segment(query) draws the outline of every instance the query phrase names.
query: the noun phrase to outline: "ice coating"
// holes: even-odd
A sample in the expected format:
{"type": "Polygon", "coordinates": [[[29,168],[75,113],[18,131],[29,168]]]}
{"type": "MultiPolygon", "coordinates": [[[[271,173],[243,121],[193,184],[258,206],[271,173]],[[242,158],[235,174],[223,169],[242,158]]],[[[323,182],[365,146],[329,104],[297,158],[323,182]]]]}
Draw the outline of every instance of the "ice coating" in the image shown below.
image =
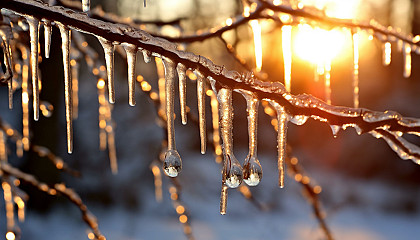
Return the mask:
{"type": "Polygon", "coordinates": [[[82,8],[83,12],[89,12],[90,10],[90,0],[82,0],[82,8]]]}
{"type": "Polygon", "coordinates": [[[353,83],[352,81],[353,89],[353,106],[356,108],[360,107],[359,106],[359,32],[358,34],[357,32],[352,34],[353,58],[353,83]]]}
{"type": "Polygon", "coordinates": [[[60,22],[56,22],[56,23],[60,30],[62,43],[62,50],[64,70],[64,74],[65,96],[66,120],[67,143],[67,147],[68,153],[72,153],[73,149],[73,127],[72,123],[73,119],[72,106],[73,108],[72,95],[72,82],[71,78],[70,59],[70,51],[71,33],[69,28],[60,22]]]}
{"type": "Polygon", "coordinates": [[[108,40],[99,36],[97,37],[102,46],[104,50],[105,55],[105,59],[107,68],[108,86],[109,102],[111,103],[115,103],[114,79],[114,46],[111,41],[108,40]]]}
{"type": "Polygon", "coordinates": [[[400,137],[398,133],[380,129],[381,130],[374,130],[370,132],[369,133],[375,137],[378,138],[383,138],[388,144],[391,148],[393,150],[397,153],[400,158],[406,160],[410,159],[411,160],[415,163],[420,165],[420,147],[411,143],[406,140],[401,136],[400,137]]]}
{"type": "Polygon", "coordinates": [[[48,58],[49,58],[50,54],[51,40],[52,30],[51,21],[47,20],[44,20],[43,27],[44,25],[44,37],[45,43],[44,41],[45,53],[45,57],[48,58]]]}
{"type": "Polygon", "coordinates": [[[254,186],[258,185],[261,180],[262,176],[262,168],[258,159],[257,158],[257,132],[258,116],[258,112],[259,100],[252,95],[252,93],[243,91],[242,93],[246,100],[247,104],[248,123],[249,143],[249,151],[248,155],[245,160],[243,167],[243,179],[248,186],[254,186]]]}
{"type": "Polygon", "coordinates": [[[136,46],[132,44],[124,43],[123,46],[125,50],[127,55],[128,73],[128,78],[129,98],[129,105],[131,106],[135,106],[136,102],[135,101],[135,78],[136,60],[137,46],[136,46]]]}
{"type": "Polygon", "coordinates": [[[182,124],[187,124],[186,104],[186,66],[181,63],[178,63],[177,68],[179,83],[179,91],[180,107],[182,124]]]}
{"type": "Polygon", "coordinates": [[[33,98],[34,120],[38,122],[39,116],[39,94],[38,71],[38,58],[39,30],[39,20],[31,16],[26,16],[26,20],[27,20],[29,27],[30,37],[31,51],[30,49],[31,55],[31,64],[32,78],[33,98]]]}
{"type": "Polygon", "coordinates": [[[404,64],[403,76],[406,78],[410,77],[411,73],[411,53],[411,46],[407,43],[404,42],[403,44],[403,48],[404,64]]]}
{"type": "Polygon", "coordinates": [[[220,213],[221,215],[225,215],[227,211],[227,203],[228,191],[228,187],[224,184],[223,183],[221,192],[220,209],[220,213]]]}
{"type": "Polygon", "coordinates": [[[217,94],[218,99],[220,106],[220,129],[223,142],[224,167],[225,171],[226,181],[226,185],[231,188],[235,188],[239,186],[242,181],[242,168],[239,162],[236,158],[233,153],[233,144],[232,131],[233,127],[232,123],[233,119],[232,94],[232,90],[225,88],[221,88],[217,94]]]}
{"type": "Polygon", "coordinates": [[[167,127],[168,143],[168,150],[166,154],[163,167],[166,174],[171,177],[176,177],[182,169],[182,162],[180,157],[176,149],[175,139],[174,118],[174,96],[175,90],[176,68],[176,64],[171,60],[167,58],[162,58],[165,74],[165,80],[166,112],[167,127]]]}
{"type": "Polygon", "coordinates": [[[277,114],[277,123],[278,121],[277,130],[278,130],[277,141],[278,147],[277,145],[278,151],[278,163],[279,179],[278,183],[280,188],[284,188],[284,169],[286,154],[286,140],[287,128],[288,116],[284,108],[276,102],[270,101],[270,102],[276,110],[277,114]]]}
{"type": "Polygon", "coordinates": [[[206,149],[206,140],[207,142],[206,133],[206,129],[205,108],[205,77],[201,72],[197,71],[196,70],[197,80],[197,94],[198,102],[199,122],[199,127],[201,147],[201,153],[205,155],[206,149]]]}

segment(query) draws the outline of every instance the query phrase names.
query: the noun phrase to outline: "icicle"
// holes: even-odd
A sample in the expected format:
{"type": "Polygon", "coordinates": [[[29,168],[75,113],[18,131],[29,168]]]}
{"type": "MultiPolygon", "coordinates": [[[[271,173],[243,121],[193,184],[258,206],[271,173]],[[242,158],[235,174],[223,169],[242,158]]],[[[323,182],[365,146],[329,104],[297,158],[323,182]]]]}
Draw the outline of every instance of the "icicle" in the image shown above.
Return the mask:
{"type": "Polygon", "coordinates": [[[127,44],[123,44],[123,46],[127,54],[128,73],[128,77],[129,97],[129,105],[131,106],[135,106],[136,102],[135,101],[135,78],[136,60],[137,46],[131,44],[125,43],[127,44]]]}
{"type": "Polygon", "coordinates": [[[49,59],[50,53],[51,40],[52,30],[51,21],[47,20],[44,20],[44,33],[45,45],[44,43],[45,51],[45,57],[49,59]]]}
{"type": "Polygon", "coordinates": [[[382,47],[382,53],[383,65],[387,66],[388,65],[391,63],[391,43],[389,42],[385,42],[382,47]]]}
{"type": "Polygon", "coordinates": [[[278,161],[279,181],[279,187],[282,188],[284,187],[284,167],[286,155],[286,140],[287,128],[288,116],[283,107],[278,104],[279,103],[272,102],[271,103],[274,107],[276,109],[277,115],[277,124],[278,122],[277,128],[278,132],[277,139],[278,147],[277,145],[278,151],[278,161]]]}
{"type": "Polygon", "coordinates": [[[182,161],[180,156],[176,149],[175,139],[174,120],[174,95],[175,89],[174,89],[176,74],[176,66],[174,62],[170,59],[164,58],[162,61],[164,66],[165,74],[166,110],[167,127],[168,143],[168,149],[166,153],[164,162],[163,167],[166,174],[171,177],[175,177],[179,174],[182,169],[182,161]]]}
{"type": "Polygon", "coordinates": [[[150,51],[145,49],[142,49],[143,56],[145,63],[150,63],[151,61],[151,55],[152,55],[150,51]]]}
{"type": "Polygon", "coordinates": [[[232,95],[232,90],[223,88],[219,90],[217,96],[219,101],[220,107],[220,116],[221,134],[223,141],[224,159],[226,179],[226,185],[231,188],[235,188],[239,186],[242,181],[243,177],[242,172],[242,168],[239,162],[236,158],[233,153],[233,145],[232,130],[233,126],[232,124],[233,118],[232,95]]]}
{"type": "Polygon", "coordinates": [[[291,40],[291,36],[292,26],[290,25],[285,25],[281,27],[282,35],[282,46],[284,65],[284,77],[285,87],[288,92],[292,91],[291,90],[291,69],[292,59],[291,40]]]}
{"type": "Polygon", "coordinates": [[[403,76],[406,78],[410,77],[411,73],[411,46],[407,43],[404,42],[403,45],[404,64],[404,67],[403,76]]]}
{"type": "Polygon", "coordinates": [[[356,32],[352,34],[353,52],[353,99],[354,107],[357,108],[359,107],[359,34],[356,32]]]}
{"type": "Polygon", "coordinates": [[[23,135],[22,141],[24,148],[25,151],[29,151],[30,146],[29,137],[29,96],[28,89],[29,67],[29,62],[28,49],[25,47],[21,47],[22,57],[23,61],[22,68],[22,86],[21,84],[22,90],[22,137],[23,135]]]}
{"type": "Polygon", "coordinates": [[[83,12],[89,12],[90,10],[90,0],[82,0],[82,8],[83,12]]]}
{"type": "Polygon", "coordinates": [[[110,167],[113,174],[117,174],[118,172],[118,167],[116,151],[115,142],[115,138],[113,129],[112,124],[112,120],[110,124],[106,127],[107,135],[107,137],[108,153],[110,161],[110,167]]]}
{"type": "Polygon", "coordinates": [[[6,138],[5,133],[1,128],[0,131],[0,165],[7,162],[7,153],[6,138]]]}
{"type": "Polygon", "coordinates": [[[179,89],[180,107],[182,124],[187,124],[186,102],[186,68],[184,64],[178,63],[177,68],[178,75],[179,81],[179,89]]]}
{"type": "Polygon", "coordinates": [[[259,184],[261,180],[262,176],[262,168],[260,163],[257,157],[257,134],[258,112],[259,100],[248,93],[244,92],[243,95],[245,97],[247,104],[248,123],[249,143],[249,152],[245,160],[243,170],[243,179],[246,184],[250,186],[255,186],[259,184]]]}
{"type": "Polygon", "coordinates": [[[72,125],[73,117],[72,108],[73,104],[72,99],[72,85],[70,67],[70,49],[71,33],[69,28],[60,22],[56,22],[60,30],[62,42],[62,50],[64,70],[65,92],[66,117],[67,133],[67,145],[68,153],[72,153],[73,149],[73,123],[72,125]]]}
{"type": "Polygon", "coordinates": [[[252,20],[248,23],[250,23],[253,33],[254,39],[254,44],[256,63],[256,72],[260,72],[262,68],[262,48],[261,31],[261,27],[258,21],[259,20],[252,20]]]}
{"type": "Polygon", "coordinates": [[[15,228],[14,214],[14,210],[13,197],[11,188],[10,184],[6,181],[3,180],[2,183],[3,192],[5,203],[6,212],[7,228],[8,233],[5,235],[10,235],[9,233],[13,234],[14,237],[13,231],[15,228]]]}
{"type": "Polygon", "coordinates": [[[205,108],[205,77],[201,72],[197,71],[196,70],[197,80],[197,91],[198,105],[199,119],[199,123],[201,147],[201,153],[205,155],[206,149],[206,140],[207,142],[206,133],[206,129],[205,108]]]}
{"type": "Polygon", "coordinates": [[[106,117],[108,110],[108,108],[104,105],[106,105],[105,90],[104,91],[105,85],[105,80],[103,79],[99,79],[97,83],[98,94],[99,110],[99,120],[98,118],[99,126],[99,147],[102,151],[106,150],[107,144],[107,136],[106,131],[105,129],[107,124],[106,121],[106,117]]]}
{"type": "Polygon", "coordinates": [[[31,52],[31,63],[32,77],[33,97],[34,119],[36,121],[38,121],[39,117],[39,93],[38,70],[38,47],[39,41],[38,37],[39,31],[39,20],[31,16],[27,16],[26,18],[29,25],[30,34],[31,52]]]}
{"type": "Polygon", "coordinates": [[[338,133],[341,129],[341,126],[337,125],[330,125],[334,138],[336,138],[338,134],[338,133]]]}
{"type": "Polygon", "coordinates": [[[327,103],[327,104],[331,104],[331,88],[330,84],[331,74],[330,76],[331,68],[331,60],[327,60],[324,67],[325,67],[325,99],[327,103]]]}
{"type": "Polygon", "coordinates": [[[102,46],[104,50],[107,69],[108,85],[109,102],[111,103],[115,103],[114,79],[114,46],[111,41],[108,40],[99,36],[98,35],[98,39],[102,46]]]}
{"type": "Polygon", "coordinates": [[[162,112],[166,112],[166,102],[165,83],[165,73],[163,64],[161,59],[157,57],[155,57],[155,61],[157,70],[158,78],[158,88],[160,107],[160,111],[162,112]]]}
{"type": "MultiPolygon", "coordinates": [[[[13,109],[13,85],[12,87],[13,83],[13,79],[11,77],[8,82],[8,101],[9,105],[8,105],[10,110],[13,109]]],[[[6,62],[8,61],[6,58],[6,62]]]]}
{"type": "Polygon", "coordinates": [[[218,163],[222,163],[222,148],[220,144],[219,120],[219,106],[216,95],[215,95],[213,91],[211,91],[211,105],[212,119],[213,133],[213,137],[214,151],[216,155],[215,161],[218,163]]]}
{"type": "Polygon", "coordinates": [[[228,187],[224,184],[222,184],[221,196],[220,205],[220,213],[221,215],[225,215],[227,211],[227,203],[228,191],[228,187]]]}

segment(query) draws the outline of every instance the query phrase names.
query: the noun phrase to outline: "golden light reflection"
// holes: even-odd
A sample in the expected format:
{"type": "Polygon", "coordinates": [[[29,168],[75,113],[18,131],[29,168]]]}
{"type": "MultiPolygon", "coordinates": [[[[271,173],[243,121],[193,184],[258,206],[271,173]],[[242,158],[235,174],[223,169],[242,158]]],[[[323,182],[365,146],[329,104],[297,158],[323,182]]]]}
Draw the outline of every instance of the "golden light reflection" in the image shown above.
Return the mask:
{"type": "Polygon", "coordinates": [[[326,15],[330,17],[338,18],[343,19],[348,19],[353,18],[357,15],[358,7],[361,1],[359,0],[345,0],[347,1],[339,0],[300,0],[300,4],[304,5],[305,6],[309,5],[314,7],[318,9],[324,10],[326,15]]]}
{"type": "Polygon", "coordinates": [[[15,234],[12,232],[7,232],[6,235],[6,239],[9,240],[15,240],[15,234]]]}
{"type": "Polygon", "coordinates": [[[391,44],[390,42],[386,42],[385,44],[384,42],[383,49],[383,64],[386,66],[390,64],[391,62],[391,44]]]}
{"type": "Polygon", "coordinates": [[[286,90],[290,92],[291,90],[291,77],[292,57],[292,49],[291,42],[292,34],[291,36],[292,30],[292,26],[288,25],[284,25],[281,29],[282,33],[282,46],[284,65],[284,81],[286,90]]]}

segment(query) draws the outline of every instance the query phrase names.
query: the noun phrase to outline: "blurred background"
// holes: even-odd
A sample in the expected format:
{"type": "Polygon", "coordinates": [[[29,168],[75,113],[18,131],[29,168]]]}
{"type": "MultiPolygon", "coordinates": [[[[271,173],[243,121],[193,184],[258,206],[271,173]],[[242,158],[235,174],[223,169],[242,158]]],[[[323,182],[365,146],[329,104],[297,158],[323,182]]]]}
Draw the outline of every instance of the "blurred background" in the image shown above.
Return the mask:
{"type": "MultiPolygon", "coordinates": [[[[31,152],[25,153],[23,159],[10,155],[10,163],[50,184],[63,181],[78,192],[98,219],[100,229],[108,239],[185,239],[182,226],[172,205],[167,177],[163,177],[163,197],[161,203],[155,200],[154,184],[150,164],[157,158],[164,133],[157,123],[157,115],[152,103],[136,85],[136,107],[128,106],[126,60],[116,53],[115,62],[116,100],[112,113],[115,124],[115,139],[119,170],[117,175],[112,174],[107,151],[99,151],[98,104],[96,80],[82,60],[79,72],[79,117],[74,122],[74,152],[70,156],[66,151],[63,73],[61,62],[61,42],[58,29],[54,27],[51,56],[39,65],[43,88],[40,97],[55,107],[51,117],[29,122],[33,143],[47,147],[73,168],[82,173],[80,179],[57,171],[51,163],[31,152]]],[[[420,234],[420,167],[411,161],[401,160],[384,141],[365,134],[359,136],[353,128],[342,130],[335,139],[328,124],[310,119],[304,126],[289,125],[287,141],[313,184],[321,186],[320,200],[325,210],[326,221],[336,239],[417,239],[420,234]]],[[[260,209],[235,190],[229,190],[228,211],[226,217],[219,214],[219,202],[221,182],[221,166],[215,162],[211,147],[204,156],[200,154],[198,127],[190,122],[185,126],[180,123],[178,104],[175,104],[177,148],[183,160],[183,170],[178,179],[182,187],[182,199],[189,214],[193,236],[197,239],[325,239],[300,186],[290,177],[286,178],[286,187],[280,190],[277,185],[277,162],[276,134],[270,123],[271,119],[260,108],[258,150],[264,173],[260,186],[250,188],[257,202],[264,207],[260,209]]],[[[376,39],[370,40],[368,32],[360,32],[360,107],[378,111],[392,110],[409,117],[420,117],[420,85],[419,56],[412,53],[412,74],[407,79],[403,77],[403,56],[396,44],[392,44],[391,65],[382,65],[382,43],[376,39]]],[[[315,38],[297,26],[292,29],[292,94],[309,93],[324,100],[324,81],[314,81],[317,60],[328,55],[331,59],[331,74],[332,104],[352,107],[352,93],[353,52],[350,29],[332,29],[336,34],[315,38]]],[[[142,1],[123,0],[107,1],[92,1],[92,7],[101,6],[104,11],[145,22],[169,22],[177,20],[174,26],[143,25],[152,33],[165,35],[194,34],[197,30],[212,28],[243,12],[242,1],[228,0],[148,0],[145,8],[142,1]]],[[[86,227],[77,208],[61,197],[51,197],[29,186],[20,185],[29,195],[26,221],[20,225],[23,239],[86,239],[86,227]]],[[[373,19],[386,26],[393,26],[405,33],[420,34],[420,0],[347,0],[309,0],[300,2],[324,10],[328,16],[366,21],[373,19]]],[[[268,80],[283,82],[283,68],[281,26],[273,21],[261,20],[262,42],[262,73],[268,80]]],[[[207,57],[217,64],[240,71],[245,71],[227,51],[222,41],[216,38],[185,45],[186,50],[207,57]]],[[[234,93],[234,152],[242,164],[248,152],[246,104],[241,95],[234,93]]],[[[253,31],[247,23],[236,29],[225,33],[222,38],[236,46],[237,53],[251,66],[255,66],[253,31]]],[[[0,116],[20,132],[22,117],[20,91],[14,95],[15,109],[7,110],[7,88],[1,88],[0,116]]],[[[155,62],[144,63],[138,54],[137,70],[156,90],[158,77],[155,62]]],[[[193,115],[197,115],[195,81],[187,81],[188,104],[193,115]]],[[[87,42],[103,57],[103,50],[95,37],[86,36],[87,42]]],[[[0,206],[0,230],[5,233],[5,211],[3,201],[0,206]]],[[[207,127],[211,129],[210,102],[207,98],[207,127]]],[[[413,143],[420,144],[419,138],[408,137],[413,143]]]]}

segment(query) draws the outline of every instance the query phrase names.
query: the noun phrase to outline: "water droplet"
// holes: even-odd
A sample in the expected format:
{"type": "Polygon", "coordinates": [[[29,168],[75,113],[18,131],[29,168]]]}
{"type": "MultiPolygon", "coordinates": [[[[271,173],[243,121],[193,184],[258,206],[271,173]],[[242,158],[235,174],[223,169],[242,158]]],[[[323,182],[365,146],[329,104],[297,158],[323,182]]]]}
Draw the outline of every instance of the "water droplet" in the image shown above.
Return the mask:
{"type": "Polygon", "coordinates": [[[177,177],[180,172],[181,172],[182,168],[182,162],[181,158],[179,154],[176,150],[169,150],[166,152],[165,159],[163,164],[163,168],[166,174],[170,177],[177,177]]]}
{"type": "Polygon", "coordinates": [[[252,156],[248,156],[245,162],[243,169],[243,179],[246,184],[250,186],[255,186],[259,184],[262,178],[262,169],[261,165],[256,157],[252,156]]]}
{"type": "Polygon", "coordinates": [[[309,117],[304,115],[296,115],[294,116],[289,118],[289,120],[293,123],[297,125],[303,125],[307,121],[309,117]]]}

